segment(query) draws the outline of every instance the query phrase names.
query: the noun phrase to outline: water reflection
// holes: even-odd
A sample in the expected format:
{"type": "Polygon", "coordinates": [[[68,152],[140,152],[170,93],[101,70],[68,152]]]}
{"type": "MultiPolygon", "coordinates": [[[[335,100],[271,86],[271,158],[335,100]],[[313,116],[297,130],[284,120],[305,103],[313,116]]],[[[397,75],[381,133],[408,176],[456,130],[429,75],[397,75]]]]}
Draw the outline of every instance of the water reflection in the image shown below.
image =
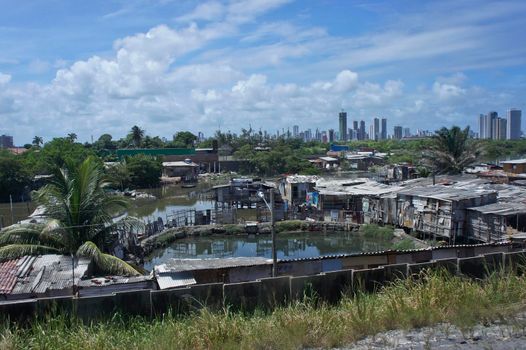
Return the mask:
{"type": "MultiPolygon", "coordinates": [[[[154,252],[145,264],[146,269],[151,270],[155,265],[160,264],[171,258],[209,258],[232,257],[264,257],[271,258],[271,240],[269,234],[259,236],[222,236],[187,238],[176,241],[168,248],[154,252]]],[[[391,242],[383,240],[376,240],[367,239],[355,233],[330,232],[326,234],[320,233],[307,233],[279,234],[276,242],[278,258],[300,258],[331,255],[336,254],[344,254],[383,250],[389,248],[391,242]]]]}

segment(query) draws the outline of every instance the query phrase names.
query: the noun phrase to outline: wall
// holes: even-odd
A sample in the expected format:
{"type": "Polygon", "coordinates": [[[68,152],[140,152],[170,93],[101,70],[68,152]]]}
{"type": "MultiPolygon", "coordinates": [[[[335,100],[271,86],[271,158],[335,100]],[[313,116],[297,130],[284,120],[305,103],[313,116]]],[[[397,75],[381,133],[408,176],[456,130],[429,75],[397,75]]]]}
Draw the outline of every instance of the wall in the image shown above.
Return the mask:
{"type": "Polygon", "coordinates": [[[256,309],[268,310],[308,296],[322,299],[332,303],[337,302],[344,293],[362,291],[373,292],[399,278],[418,274],[427,269],[445,269],[454,274],[458,274],[472,278],[484,278],[496,270],[506,268],[518,273],[523,273],[526,261],[526,250],[515,252],[492,252],[488,254],[469,257],[432,260],[425,262],[409,264],[395,264],[366,269],[346,269],[306,276],[284,276],[273,278],[264,278],[249,282],[233,283],[213,283],[166,290],[143,290],[113,293],[108,295],[76,298],[68,297],[34,299],[0,304],[0,313],[14,322],[26,322],[53,314],[75,315],[85,322],[110,317],[117,312],[127,316],[160,316],[169,311],[181,314],[193,312],[206,307],[216,311],[228,306],[235,310],[252,311],[256,309]]]}

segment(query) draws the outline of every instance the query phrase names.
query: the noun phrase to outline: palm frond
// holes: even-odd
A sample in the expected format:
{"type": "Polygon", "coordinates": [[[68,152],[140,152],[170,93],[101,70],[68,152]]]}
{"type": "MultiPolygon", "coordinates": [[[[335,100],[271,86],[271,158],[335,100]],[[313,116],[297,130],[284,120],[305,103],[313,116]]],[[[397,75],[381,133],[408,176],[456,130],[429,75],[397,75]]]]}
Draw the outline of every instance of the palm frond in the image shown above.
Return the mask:
{"type": "Polygon", "coordinates": [[[97,267],[101,270],[107,273],[119,275],[129,275],[133,276],[140,275],[140,273],[130,265],[118,258],[114,256],[107,254],[103,253],[93,242],[87,241],[77,250],[77,255],[91,258],[97,267]]]}
{"type": "Polygon", "coordinates": [[[62,254],[64,251],[51,247],[42,245],[32,244],[11,244],[0,247],[0,261],[18,258],[27,255],[53,254],[62,254]]]}

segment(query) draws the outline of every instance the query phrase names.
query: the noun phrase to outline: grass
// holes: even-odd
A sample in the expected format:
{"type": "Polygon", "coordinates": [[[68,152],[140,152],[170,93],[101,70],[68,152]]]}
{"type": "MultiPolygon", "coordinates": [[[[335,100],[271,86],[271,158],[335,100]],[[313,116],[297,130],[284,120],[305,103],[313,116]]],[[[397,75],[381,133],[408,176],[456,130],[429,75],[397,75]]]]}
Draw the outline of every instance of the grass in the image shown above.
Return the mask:
{"type": "Polygon", "coordinates": [[[20,328],[4,323],[0,328],[0,349],[73,349],[174,349],[295,349],[304,347],[325,348],[347,345],[366,336],[391,329],[404,329],[431,325],[441,322],[449,322],[467,330],[476,323],[507,319],[523,309],[526,295],[526,278],[509,273],[500,272],[481,282],[440,273],[423,275],[418,279],[401,280],[375,294],[358,294],[346,296],[336,305],[328,305],[309,298],[266,314],[260,311],[252,314],[236,313],[226,309],[221,312],[211,312],[206,309],[188,316],[167,315],[162,318],[152,320],[141,318],[126,319],[116,316],[112,319],[89,325],[83,325],[77,321],[60,317],[34,323],[30,328],[20,328]]]}
{"type": "Polygon", "coordinates": [[[414,241],[409,238],[404,238],[404,239],[400,241],[393,244],[392,249],[397,250],[408,250],[415,249],[416,247],[414,241]]]}
{"type": "Polygon", "coordinates": [[[374,224],[365,224],[360,227],[359,231],[364,237],[372,239],[379,239],[387,241],[392,239],[394,236],[394,228],[391,226],[381,226],[374,224]]]}

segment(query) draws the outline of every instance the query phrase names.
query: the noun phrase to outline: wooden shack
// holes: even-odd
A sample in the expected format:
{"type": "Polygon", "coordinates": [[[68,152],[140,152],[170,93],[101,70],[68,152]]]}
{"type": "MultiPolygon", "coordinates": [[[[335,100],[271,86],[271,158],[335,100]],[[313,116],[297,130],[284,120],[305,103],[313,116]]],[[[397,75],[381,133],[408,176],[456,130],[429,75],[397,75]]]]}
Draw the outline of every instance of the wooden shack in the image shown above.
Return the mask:
{"type": "Polygon", "coordinates": [[[467,213],[466,235],[467,239],[485,242],[494,242],[508,239],[512,236],[521,233],[526,233],[526,204],[522,203],[507,203],[497,203],[476,207],[468,208],[467,213]]]}

